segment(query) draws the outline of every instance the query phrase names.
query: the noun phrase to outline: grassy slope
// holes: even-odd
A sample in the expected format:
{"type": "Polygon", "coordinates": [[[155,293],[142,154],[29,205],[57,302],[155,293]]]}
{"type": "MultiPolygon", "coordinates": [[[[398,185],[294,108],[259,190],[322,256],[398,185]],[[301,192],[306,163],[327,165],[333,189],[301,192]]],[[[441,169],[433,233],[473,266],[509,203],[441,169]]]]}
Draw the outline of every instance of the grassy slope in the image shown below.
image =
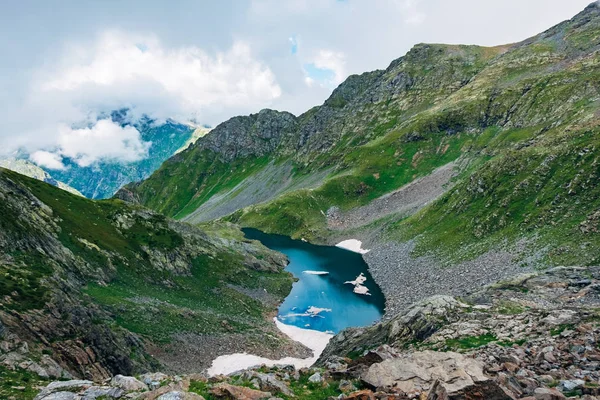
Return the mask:
{"type": "Polygon", "coordinates": [[[460,154],[472,160],[472,167],[462,175],[457,186],[436,203],[409,219],[392,223],[388,228],[388,235],[399,240],[418,238],[417,254],[433,252],[450,262],[477,256],[491,247],[506,241],[513,243],[524,237],[532,239],[534,250],[544,248],[543,261],[551,265],[575,263],[591,264],[599,262],[600,247],[597,212],[600,206],[598,159],[600,155],[598,132],[599,57],[597,53],[586,54],[598,39],[597,17],[590,26],[560,28],[566,30],[566,43],[549,35],[517,48],[495,59],[467,85],[426,110],[406,120],[384,137],[362,146],[348,154],[356,154],[355,165],[360,165],[350,176],[334,179],[314,193],[291,194],[265,206],[257,206],[237,214],[233,218],[243,224],[262,227],[271,231],[316,239],[327,238],[324,213],[329,206],[352,207],[403,184],[402,180],[387,179],[377,183],[367,172],[387,171],[392,176],[398,173],[398,167],[388,158],[391,153],[412,155],[416,147],[426,155],[445,142],[450,145],[447,160],[434,153],[434,159],[415,169],[407,168],[406,173],[422,174],[460,154]],[[337,197],[326,195],[328,186],[337,197]],[[596,39],[586,42],[591,35],[596,39]]]}
{"type": "Polygon", "coordinates": [[[233,188],[245,178],[265,167],[269,161],[267,157],[253,158],[237,160],[229,164],[222,161],[213,153],[208,150],[196,151],[195,147],[190,147],[166,162],[152,175],[152,179],[143,181],[135,190],[144,196],[143,204],[167,215],[177,218],[182,218],[193,211],[215,194],[233,188]]]}
{"type": "MultiPolygon", "coordinates": [[[[117,326],[138,334],[153,342],[169,342],[173,334],[185,332],[204,334],[217,334],[260,330],[269,323],[266,315],[274,311],[274,306],[267,306],[229,287],[230,284],[244,287],[265,289],[279,299],[283,299],[291,289],[292,277],[284,272],[264,272],[250,268],[252,256],[239,250],[239,237],[229,227],[220,227],[220,233],[231,231],[226,245],[213,240],[198,230],[191,239],[170,227],[166,218],[116,200],[93,201],[69,194],[50,185],[4,170],[0,170],[0,179],[14,181],[21,190],[27,190],[52,210],[53,219],[60,226],[59,241],[75,255],[59,270],[48,260],[55,254],[43,256],[34,249],[7,251],[4,255],[15,257],[13,262],[1,263],[0,296],[13,296],[13,302],[2,302],[3,309],[23,312],[43,308],[57,287],[47,279],[52,275],[61,275],[61,279],[77,278],[82,292],[74,295],[80,297],[82,304],[94,304],[109,312],[95,322],[110,327],[117,326]],[[129,228],[118,227],[117,220],[124,217],[131,223],[129,228]],[[157,264],[154,260],[157,253],[165,262],[157,264]],[[190,264],[182,270],[180,260],[190,264]]],[[[11,208],[1,209],[3,217],[0,221],[2,231],[16,242],[23,237],[44,237],[46,228],[11,208]]],[[[264,249],[256,248],[254,256],[266,260],[273,256],[264,249]]]]}

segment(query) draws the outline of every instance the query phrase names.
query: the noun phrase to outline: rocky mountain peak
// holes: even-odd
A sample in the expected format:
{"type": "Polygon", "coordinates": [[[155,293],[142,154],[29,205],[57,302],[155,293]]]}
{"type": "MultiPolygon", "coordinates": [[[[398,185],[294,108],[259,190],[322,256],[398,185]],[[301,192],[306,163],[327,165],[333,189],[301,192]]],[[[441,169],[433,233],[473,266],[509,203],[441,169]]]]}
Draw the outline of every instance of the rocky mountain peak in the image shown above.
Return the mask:
{"type": "Polygon", "coordinates": [[[219,154],[224,161],[230,161],[239,157],[256,156],[262,156],[276,149],[280,142],[282,137],[293,132],[296,127],[296,117],[288,112],[282,112],[269,109],[263,109],[259,113],[246,116],[240,116],[234,117],[218,125],[207,135],[197,142],[196,148],[201,150],[208,149],[219,154]]]}

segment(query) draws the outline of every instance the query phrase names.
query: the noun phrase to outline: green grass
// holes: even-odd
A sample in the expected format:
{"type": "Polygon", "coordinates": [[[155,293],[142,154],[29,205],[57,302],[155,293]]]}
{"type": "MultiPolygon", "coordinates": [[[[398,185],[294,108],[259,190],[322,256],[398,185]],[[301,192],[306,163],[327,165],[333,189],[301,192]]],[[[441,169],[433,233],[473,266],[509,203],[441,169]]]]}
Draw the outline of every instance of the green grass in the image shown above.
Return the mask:
{"type": "Polygon", "coordinates": [[[11,301],[3,301],[3,306],[9,309],[17,311],[25,311],[31,309],[38,309],[42,307],[47,299],[48,289],[42,285],[42,280],[50,275],[53,270],[51,266],[43,256],[35,251],[31,253],[20,253],[12,255],[15,262],[13,265],[7,264],[0,264],[0,296],[7,296],[11,298],[11,301]]]}
{"type": "Polygon", "coordinates": [[[293,281],[291,276],[284,272],[275,274],[249,270],[235,254],[220,253],[215,256],[202,255],[194,259],[190,276],[174,276],[166,273],[162,276],[157,271],[151,279],[124,271],[112,282],[107,285],[90,284],[86,291],[95,301],[115,311],[117,324],[131,331],[145,336],[154,341],[165,343],[170,341],[173,334],[180,332],[191,332],[199,334],[242,332],[258,328],[267,324],[264,315],[275,310],[227,286],[228,284],[251,288],[265,289],[270,293],[282,299],[289,293],[293,281]]]}
{"type": "Polygon", "coordinates": [[[522,313],[525,311],[525,307],[522,306],[518,303],[508,300],[499,302],[496,306],[496,310],[499,314],[508,315],[517,315],[522,313]]]}
{"type": "Polygon", "coordinates": [[[177,218],[182,218],[192,212],[216,193],[231,189],[237,185],[245,178],[267,166],[270,160],[268,157],[251,157],[239,159],[230,163],[222,161],[217,154],[207,150],[197,151],[192,148],[179,153],[174,159],[166,161],[153,175],[153,179],[144,181],[133,189],[141,196],[144,204],[164,214],[177,218]]]}
{"type": "MultiPolygon", "coordinates": [[[[60,282],[66,279],[77,289],[69,291],[69,295],[87,305],[98,305],[109,313],[99,313],[91,323],[108,326],[116,332],[123,328],[156,342],[168,343],[176,333],[218,334],[242,332],[261,332],[269,323],[267,316],[275,311],[275,305],[265,305],[236,288],[265,290],[277,300],[282,300],[291,290],[293,277],[285,271],[263,272],[252,269],[250,255],[236,250],[244,239],[242,233],[230,226],[212,224],[213,233],[226,232],[234,248],[210,241],[199,232],[187,243],[177,231],[171,228],[167,219],[118,200],[93,201],[70,194],[45,183],[3,170],[1,179],[11,179],[19,190],[28,190],[52,210],[52,220],[56,222],[58,240],[74,254],[55,259],[56,254],[43,254],[33,251],[11,253],[12,263],[0,265],[0,294],[12,298],[2,302],[2,307],[19,311],[43,308],[53,286],[45,283],[51,275],[60,282]]],[[[22,218],[4,203],[1,208],[9,218],[0,220],[1,228],[17,241],[20,237],[28,239],[38,236],[43,240],[51,234],[43,224],[34,224],[35,217],[22,218]]],[[[266,249],[256,248],[251,253],[257,257],[265,257],[266,249]]]]}
{"type": "Polygon", "coordinates": [[[563,332],[567,330],[572,330],[574,329],[574,325],[570,324],[562,324],[550,330],[550,331],[551,336],[558,336],[563,332]]]}
{"type": "Polygon", "coordinates": [[[209,392],[210,388],[209,384],[207,382],[201,381],[196,381],[192,380],[190,383],[189,389],[188,391],[202,396],[206,400],[216,400],[216,397],[215,397],[209,392]]]}
{"type": "MultiPolygon", "coordinates": [[[[340,382],[336,380],[325,383],[315,383],[309,382],[308,378],[310,377],[310,373],[301,373],[300,379],[296,380],[291,378],[289,388],[295,396],[291,397],[280,392],[271,394],[275,397],[281,398],[285,400],[297,399],[308,400],[322,400],[331,397],[337,397],[342,393],[338,388],[340,382]]],[[[212,400],[217,398],[210,393],[210,389],[215,385],[210,383],[202,381],[191,381],[189,391],[203,396],[207,400],[212,400]]],[[[232,378],[227,382],[233,385],[247,387],[257,390],[251,382],[232,378]]],[[[258,370],[264,373],[270,373],[272,369],[258,370]]],[[[358,381],[354,381],[355,386],[358,388],[362,387],[358,381]]]]}
{"type": "Polygon", "coordinates": [[[344,210],[363,205],[420,177],[431,173],[434,169],[454,160],[460,155],[461,148],[473,138],[467,135],[457,135],[449,138],[437,137],[418,143],[400,143],[401,133],[397,133],[377,142],[363,146],[347,154],[343,159],[343,164],[357,166],[349,172],[333,177],[316,190],[298,190],[281,196],[272,202],[252,207],[234,214],[226,219],[245,225],[258,227],[267,232],[283,234],[298,238],[303,237],[308,240],[319,241],[327,236],[325,214],[330,207],[335,205],[344,210]]]}
{"type": "MultiPolygon", "coordinates": [[[[308,381],[309,375],[307,374],[301,374],[299,381],[291,380],[290,388],[297,398],[308,400],[319,400],[326,399],[330,397],[337,397],[342,393],[338,388],[340,382],[335,381],[328,384],[318,383],[313,383],[308,381]]],[[[294,398],[279,393],[278,396],[286,400],[290,400],[294,398]]]]}
{"type": "Polygon", "coordinates": [[[38,375],[18,368],[14,371],[0,365],[0,398],[5,399],[31,400],[36,396],[39,391],[38,386],[46,386],[49,382],[40,378],[38,375]]]}
{"type": "Polygon", "coordinates": [[[600,240],[597,235],[587,234],[580,230],[580,224],[591,214],[600,207],[600,188],[596,184],[600,176],[597,162],[599,145],[597,131],[563,134],[560,130],[554,134],[565,136],[561,138],[547,137],[548,146],[506,152],[490,160],[428,208],[395,226],[400,238],[420,237],[415,254],[432,252],[456,262],[480,254],[503,240],[513,241],[521,237],[536,236],[538,247],[550,244],[554,248],[547,253],[547,263],[551,265],[576,263],[593,264],[599,262],[600,240]],[[467,251],[456,253],[456,248],[471,249],[471,254],[467,251]],[[587,243],[583,249],[581,243],[587,243]]]}

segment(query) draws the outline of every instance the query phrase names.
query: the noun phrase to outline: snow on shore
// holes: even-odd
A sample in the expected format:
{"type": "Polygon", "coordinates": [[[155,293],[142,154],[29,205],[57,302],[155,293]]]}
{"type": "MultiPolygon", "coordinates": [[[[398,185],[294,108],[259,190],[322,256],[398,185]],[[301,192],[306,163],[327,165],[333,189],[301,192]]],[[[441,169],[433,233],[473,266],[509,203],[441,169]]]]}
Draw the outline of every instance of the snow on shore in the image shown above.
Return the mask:
{"type": "Polygon", "coordinates": [[[333,335],[327,333],[314,330],[300,328],[282,323],[276,318],[274,318],[275,323],[279,330],[295,341],[299,342],[313,351],[313,356],[305,359],[291,357],[287,357],[279,360],[274,360],[245,353],[239,353],[220,356],[215,359],[207,372],[209,376],[213,376],[221,374],[225,375],[252,367],[264,364],[268,366],[281,365],[294,365],[297,369],[309,367],[314,364],[323,351],[333,335]]]}
{"type": "Polygon", "coordinates": [[[356,239],[348,239],[336,244],[336,248],[337,247],[361,254],[365,254],[369,252],[371,250],[367,249],[362,249],[362,242],[356,239]]]}

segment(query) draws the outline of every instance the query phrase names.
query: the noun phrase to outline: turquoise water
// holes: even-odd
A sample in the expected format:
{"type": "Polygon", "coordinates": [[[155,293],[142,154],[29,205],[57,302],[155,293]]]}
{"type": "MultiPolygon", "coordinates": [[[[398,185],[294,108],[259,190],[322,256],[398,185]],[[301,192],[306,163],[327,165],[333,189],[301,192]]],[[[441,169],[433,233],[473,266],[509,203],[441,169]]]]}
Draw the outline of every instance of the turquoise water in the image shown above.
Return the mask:
{"type": "Polygon", "coordinates": [[[294,285],[291,292],[279,308],[278,318],[284,323],[304,328],[337,333],[347,327],[366,326],[380,319],[383,314],[385,300],[380,288],[375,284],[361,255],[350,251],[331,246],[318,246],[279,235],[266,234],[255,229],[244,228],[245,237],[260,241],[267,247],[286,254],[291,262],[285,269],[299,279],[294,285]],[[361,273],[367,278],[364,284],[369,290],[370,295],[361,295],[353,292],[354,286],[343,282],[355,280],[361,273]],[[319,312],[316,316],[306,315],[310,307],[332,310],[319,312]],[[311,275],[303,271],[325,271],[328,275],[311,275]]]}

